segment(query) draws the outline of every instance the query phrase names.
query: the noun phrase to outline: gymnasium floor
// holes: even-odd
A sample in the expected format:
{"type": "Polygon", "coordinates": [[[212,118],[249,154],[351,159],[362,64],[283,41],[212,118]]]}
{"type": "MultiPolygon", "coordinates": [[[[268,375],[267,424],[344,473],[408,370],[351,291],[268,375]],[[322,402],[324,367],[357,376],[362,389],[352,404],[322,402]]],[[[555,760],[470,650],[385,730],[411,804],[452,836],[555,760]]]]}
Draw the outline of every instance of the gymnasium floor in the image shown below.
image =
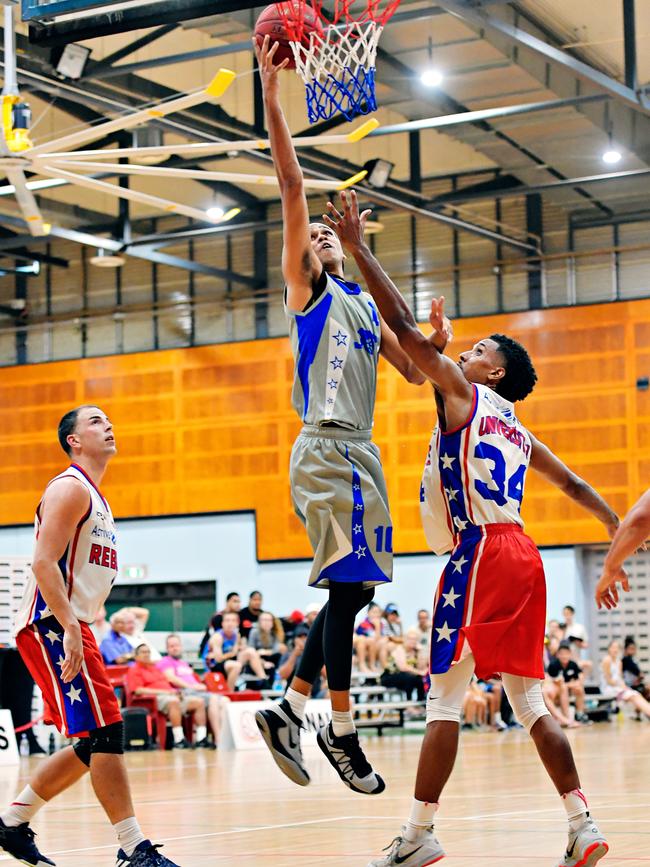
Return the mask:
{"type": "MultiPolygon", "coordinates": [[[[315,746],[305,750],[313,784],[302,790],[283,778],[265,752],[129,753],[127,757],[140,823],[156,842],[166,842],[165,853],[184,867],[230,864],[245,867],[262,864],[340,867],[362,867],[392,840],[408,807],[420,742],[420,734],[363,738],[368,752],[389,783],[386,792],[377,798],[359,796],[344,788],[315,746]]],[[[514,730],[505,734],[463,734],[459,761],[436,826],[447,850],[449,867],[475,867],[480,864],[535,865],[554,866],[563,852],[566,839],[564,814],[525,733],[514,730]]],[[[583,786],[611,846],[603,865],[650,865],[650,724],[622,720],[569,733],[581,770],[583,786]]],[[[62,867],[114,865],[116,849],[111,832],[86,780],[43,811],[34,824],[40,848],[62,867]]],[[[26,782],[30,758],[17,769],[2,769],[2,802],[12,793],[15,782],[26,782]]]]}

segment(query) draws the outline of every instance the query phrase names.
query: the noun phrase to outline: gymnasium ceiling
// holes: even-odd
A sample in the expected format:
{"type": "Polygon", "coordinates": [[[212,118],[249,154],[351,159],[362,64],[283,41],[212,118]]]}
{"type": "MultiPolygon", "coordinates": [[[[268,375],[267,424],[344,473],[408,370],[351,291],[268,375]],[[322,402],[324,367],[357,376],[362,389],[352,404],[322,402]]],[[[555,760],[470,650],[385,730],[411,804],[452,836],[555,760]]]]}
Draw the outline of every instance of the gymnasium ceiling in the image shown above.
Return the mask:
{"type": "MultiPolygon", "coordinates": [[[[422,180],[484,171],[488,187],[477,186],[477,175],[454,201],[471,231],[483,203],[532,187],[584,224],[630,213],[649,213],[650,173],[583,184],[572,179],[650,168],[650,100],[646,106],[643,88],[650,79],[650,1],[637,0],[635,17],[636,71],[625,64],[623,0],[571,0],[531,0],[509,3],[466,0],[443,0],[437,3],[404,0],[396,17],[383,33],[378,61],[378,119],[383,127],[475,110],[592,96],[596,99],[545,110],[419,131],[419,160],[422,180]],[[532,49],[503,29],[515,24],[550,47],[554,54],[532,49]],[[419,73],[432,64],[445,76],[440,88],[427,89],[419,81],[419,73]],[[613,169],[601,160],[611,141],[623,156],[613,169]]],[[[256,123],[251,49],[247,45],[260,7],[156,28],[108,35],[83,42],[93,51],[83,79],[76,81],[58,79],[51,65],[51,48],[28,43],[26,24],[19,25],[19,83],[33,110],[33,140],[38,144],[80,125],[111,117],[126,108],[195,89],[207,83],[221,65],[235,70],[239,76],[216,110],[209,105],[174,116],[162,124],[165,144],[250,137],[256,123]]],[[[367,195],[392,208],[409,210],[424,220],[451,213],[451,203],[420,193],[411,161],[408,132],[371,137],[356,145],[303,153],[304,167],[315,176],[344,177],[377,156],[395,164],[387,189],[367,195]]],[[[44,214],[54,226],[102,235],[119,233],[117,200],[113,197],[61,186],[38,196],[44,214]]],[[[260,219],[265,204],[277,197],[272,188],[249,187],[238,190],[226,184],[182,182],[173,191],[178,201],[203,209],[214,205],[243,207],[238,222],[260,219]]],[[[303,85],[295,74],[283,74],[283,99],[292,132],[307,129],[303,85]]],[[[272,171],[266,154],[202,160],[201,168],[247,172],[272,171]]],[[[0,224],[31,246],[11,197],[0,197],[0,224]]],[[[160,216],[142,205],[129,206],[134,233],[152,231],[141,219],[160,216]]],[[[159,195],[160,182],[134,177],[129,182],[137,189],[159,195]]],[[[508,236],[508,228],[493,223],[490,228],[508,236]]],[[[179,224],[160,221],[160,229],[179,224]]]]}

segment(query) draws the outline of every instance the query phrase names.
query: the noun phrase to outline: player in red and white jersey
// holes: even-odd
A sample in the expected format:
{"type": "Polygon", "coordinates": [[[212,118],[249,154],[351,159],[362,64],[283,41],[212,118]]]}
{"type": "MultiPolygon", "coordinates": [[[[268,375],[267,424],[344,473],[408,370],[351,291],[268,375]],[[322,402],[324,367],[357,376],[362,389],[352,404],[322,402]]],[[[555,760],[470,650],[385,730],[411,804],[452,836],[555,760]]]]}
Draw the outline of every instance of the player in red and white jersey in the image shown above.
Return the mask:
{"type": "Polygon", "coordinates": [[[90,626],[107,597],[118,571],[115,529],[111,510],[99,488],[108,463],[116,452],[112,424],[100,408],[85,405],[68,412],[59,423],[58,435],[60,444],[73,463],[49,483],[36,511],[35,530],[36,539],[31,575],[15,627],[17,648],[43,694],[46,722],[54,723],[65,736],[79,739],[48,759],[7,809],[0,813],[0,847],[22,863],[39,867],[55,863],[38,852],[29,823],[41,807],[90,771],[93,788],[115,831],[119,846],[117,862],[120,867],[174,867],[143,834],[135,817],[123,756],[124,730],[120,710],[90,626]]]}
{"type": "Polygon", "coordinates": [[[542,562],[534,543],[523,531],[520,510],[528,465],[603,522],[611,536],[619,520],[605,501],[518,422],[513,405],[531,393],[537,378],[526,349],[506,335],[494,334],[478,342],[455,363],[441,354],[451,329],[444,315],[444,299],[433,300],[431,318],[435,333],[427,339],[419,329],[406,302],[363,242],[355,193],[349,195],[342,215],[330,203],[328,224],[335,228],[344,247],[353,255],[384,319],[412,360],[433,383],[439,423],[431,444],[421,492],[427,537],[436,552],[452,552],[436,593],[431,644],[431,689],[427,703],[427,729],[421,752],[411,815],[386,856],[372,861],[368,867],[425,867],[445,857],[433,830],[434,812],[456,759],[462,703],[467,686],[475,672],[482,679],[500,673],[513,710],[530,735],[567,811],[570,826],[568,849],[557,867],[591,867],[609,851],[607,843],[589,815],[568,740],[546,708],[541,687],[546,593],[542,562]]]}

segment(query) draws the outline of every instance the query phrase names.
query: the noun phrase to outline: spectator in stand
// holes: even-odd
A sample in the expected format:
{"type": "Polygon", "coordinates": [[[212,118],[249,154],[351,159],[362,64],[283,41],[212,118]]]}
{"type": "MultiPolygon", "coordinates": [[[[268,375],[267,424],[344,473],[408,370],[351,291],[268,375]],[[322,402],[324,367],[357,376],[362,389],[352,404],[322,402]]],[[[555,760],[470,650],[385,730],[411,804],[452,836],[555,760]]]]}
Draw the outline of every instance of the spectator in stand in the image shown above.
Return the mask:
{"type": "Polygon", "coordinates": [[[564,630],[559,621],[555,619],[548,620],[546,635],[548,639],[553,638],[557,638],[558,642],[562,640],[564,636],[564,630]]]}
{"type": "MultiPolygon", "coordinates": [[[[292,649],[282,657],[278,670],[280,677],[285,681],[288,688],[299,665],[303,654],[309,629],[305,624],[301,624],[296,627],[294,634],[294,641],[292,649]]],[[[311,698],[321,698],[325,697],[326,693],[321,675],[319,674],[312,683],[311,698]]]]}
{"type": "Polygon", "coordinates": [[[295,632],[298,627],[304,623],[304,616],[302,612],[296,609],[286,616],[281,618],[281,623],[284,633],[284,641],[288,644],[292,642],[294,637],[295,632]]]}
{"type": "Polygon", "coordinates": [[[382,618],[382,611],[378,604],[371,602],[368,607],[367,615],[356,628],[353,641],[353,648],[356,655],[359,672],[368,675],[378,675],[377,662],[381,647],[387,645],[386,627],[382,618]]]}
{"type": "Polygon", "coordinates": [[[486,724],[486,719],[488,704],[488,700],[479,685],[476,676],[474,675],[465,693],[462,709],[463,715],[463,724],[461,728],[471,730],[481,727],[486,724]]]}
{"type": "Polygon", "coordinates": [[[563,610],[564,621],[563,628],[563,639],[569,642],[573,658],[587,677],[592,673],[592,661],[586,658],[584,652],[588,647],[588,641],[587,632],[584,626],[575,621],[575,610],[572,605],[567,604],[563,610]]]}
{"type": "Polygon", "coordinates": [[[425,697],[424,677],[428,674],[428,667],[423,664],[419,651],[419,632],[415,629],[409,629],[404,636],[402,644],[395,644],[390,647],[387,665],[380,679],[383,686],[396,688],[402,690],[410,701],[414,692],[418,701],[424,701],[425,697]]]}
{"type": "Polygon", "coordinates": [[[211,618],[207,626],[199,647],[199,655],[203,658],[205,658],[206,649],[209,641],[216,631],[221,628],[224,613],[236,613],[238,618],[238,626],[239,624],[239,615],[241,607],[241,600],[240,595],[236,592],[230,592],[226,597],[226,603],[224,609],[215,613],[211,618]]]}
{"type": "Polygon", "coordinates": [[[260,591],[252,591],[249,596],[248,605],[239,611],[240,617],[240,625],[239,630],[241,635],[248,640],[252,628],[257,624],[259,617],[262,612],[262,603],[263,599],[260,591]]]}
{"type": "Polygon", "coordinates": [[[156,663],[156,667],[164,676],[171,685],[180,691],[181,696],[186,699],[196,697],[203,702],[213,733],[214,743],[209,740],[206,726],[196,722],[196,741],[195,746],[200,748],[215,749],[220,737],[222,717],[227,699],[215,693],[208,692],[206,685],[202,682],[188,663],[181,658],[183,652],[181,639],[177,634],[170,634],[166,640],[167,655],[156,663]]]}
{"type": "Polygon", "coordinates": [[[569,641],[562,641],[560,645],[555,659],[550,662],[547,671],[549,678],[555,682],[562,679],[566,685],[567,691],[562,694],[561,710],[565,716],[569,717],[569,698],[573,695],[575,702],[575,720],[580,723],[591,723],[585,712],[585,693],[583,673],[579,665],[572,657],[571,647],[569,641]]]}
{"type": "Polygon", "coordinates": [[[124,636],[129,642],[134,650],[141,644],[146,644],[150,649],[152,662],[157,662],[162,658],[160,653],[145,637],[144,632],[149,616],[149,610],[145,608],[135,607],[128,607],[121,610],[124,626],[124,636]]]}
{"type": "Polygon", "coordinates": [[[225,674],[229,691],[235,691],[237,680],[247,664],[259,680],[264,681],[268,676],[258,653],[254,648],[246,646],[246,642],[239,633],[238,629],[239,615],[234,612],[224,612],[222,619],[222,625],[209,640],[206,661],[211,671],[225,674]]]}
{"type": "Polygon", "coordinates": [[[119,611],[113,614],[110,618],[110,631],[100,644],[99,648],[105,663],[109,665],[132,663],[134,659],[134,651],[130,642],[124,634],[125,625],[123,613],[119,611]]]}
{"type": "Polygon", "coordinates": [[[322,606],[318,603],[310,603],[305,610],[305,614],[304,623],[307,628],[310,629],[314,622],[320,611],[322,606]]]}
{"type": "Polygon", "coordinates": [[[483,693],[487,703],[487,711],[490,725],[497,731],[505,731],[508,727],[502,718],[501,710],[503,691],[502,682],[495,678],[487,680],[477,680],[477,684],[479,688],[483,693]]]}
{"type": "Polygon", "coordinates": [[[545,640],[543,655],[544,667],[545,671],[547,670],[550,663],[556,658],[561,639],[554,635],[545,640]]]}
{"type": "Polygon", "coordinates": [[[192,747],[185,738],[181,719],[185,713],[194,713],[194,721],[198,731],[206,731],[206,714],[203,699],[196,696],[182,697],[152,661],[149,645],[141,644],[135,649],[135,663],[127,672],[127,687],[132,696],[156,698],[158,710],[168,718],[172,728],[174,749],[188,749],[192,747]]]}
{"type": "Polygon", "coordinates": [[[428,657],[430,644],[432,624],[429,609],[418,609],[417,616],[417,623],[412,627],[418,631],[419,635],[419,644],[428,657]]]}
{"type": "Polygon", "coordinates": [[[403,640],[403,627],[397,606],[393,603],[389,603],[384,610],[384,617],[386,624],[386,632],[390,642],[401,644],[403,640]]]}
{"type": "Polygon", "coordinates": [[[266,672],[266,682],[269,687],[273,684],[276,670],[283,654],[286,650],[286,645],[281,642],[278,630],[282,628],[280,622],[269,612],[261,612],[257,621],[257,625],[251,629],[248,640],[249,646],[257,651],[262,661],[263,666],[266,672]]]}
{"type": "Polygon", "coordinates": [[[633,636],[627,636],[624,645],[624,654],[622,660],[622,667],[623,677],[626,685],[640,693],[645,699],[650,700],[650,687],[645,683],[644,674],[641,670],[635,659],[637,650],[635,640],[633,636]]]}
{"type": "Polygon", "coordinates": [[[99,646],[103,640],[111,631],[111,626],[107,618],[106,606],[102,605],[94,621],[90,626],[91,631],[98,645],[99,646]]]}
{"type": "Polygon", "coordinates": [[[616,698],[617,701],[629,703],[639,712],[650,718],[650,704],[641,693],[627,686],[624,680],[623,675],[620,643],[615,640],[609,643],[606,654],[600,663],[601,681],[600,688],[603,695],[607,697],[616,698]]]}

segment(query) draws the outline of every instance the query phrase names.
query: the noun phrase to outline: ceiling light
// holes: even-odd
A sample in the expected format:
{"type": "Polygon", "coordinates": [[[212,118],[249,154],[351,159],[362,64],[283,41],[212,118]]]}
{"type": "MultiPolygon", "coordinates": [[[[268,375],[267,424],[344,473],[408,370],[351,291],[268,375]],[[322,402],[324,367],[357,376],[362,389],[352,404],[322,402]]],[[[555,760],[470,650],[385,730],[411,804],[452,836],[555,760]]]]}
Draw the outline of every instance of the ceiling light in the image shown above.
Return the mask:
{"type": "Polygon", "coordinates": [[[610,147],[603,153],[602,158],[603,162],[613,165],[618,163],[622,159],[622,155],[619,151],[614,148],[610,147]]]}
{"type": "Polygon", "coordinates": [[[115,268],[122,267],[125,263],[125,258],[122,256],[108,252],[100,248],[95,255],[90,258],[90,264],[103,268],[115,268]]]}
{"type": "Polygon", "coordinates": [[[394,164],[387,160],[378,158],[366,162],[363,167],[367,172],[365,179],[370,186],[377,188],[382,188],[386,186],[390,177],[394,164]]]}
{"type": "Polygon", "coordinates": [[[209,220],[215,222],[221,221],[226,213],[222,207],[214,206],[207,209],[206,214],[209,220]]]}
{"type": "Polygon", "coordinates": [[[420,80],[423,85],[427,87],[439,87],[445,78],[440,70],[434,68],[430,68],[425,70],[421,73],[420,80]]]}
{"type": "Polygon", "coordinates": [[[75,80],[80,79],[83,75],[88,60],[91,53],[91,49],[79,44],[70,43],[65,46],[57,59],[52,61],[58,75],[64,78],[75,80]]]}

